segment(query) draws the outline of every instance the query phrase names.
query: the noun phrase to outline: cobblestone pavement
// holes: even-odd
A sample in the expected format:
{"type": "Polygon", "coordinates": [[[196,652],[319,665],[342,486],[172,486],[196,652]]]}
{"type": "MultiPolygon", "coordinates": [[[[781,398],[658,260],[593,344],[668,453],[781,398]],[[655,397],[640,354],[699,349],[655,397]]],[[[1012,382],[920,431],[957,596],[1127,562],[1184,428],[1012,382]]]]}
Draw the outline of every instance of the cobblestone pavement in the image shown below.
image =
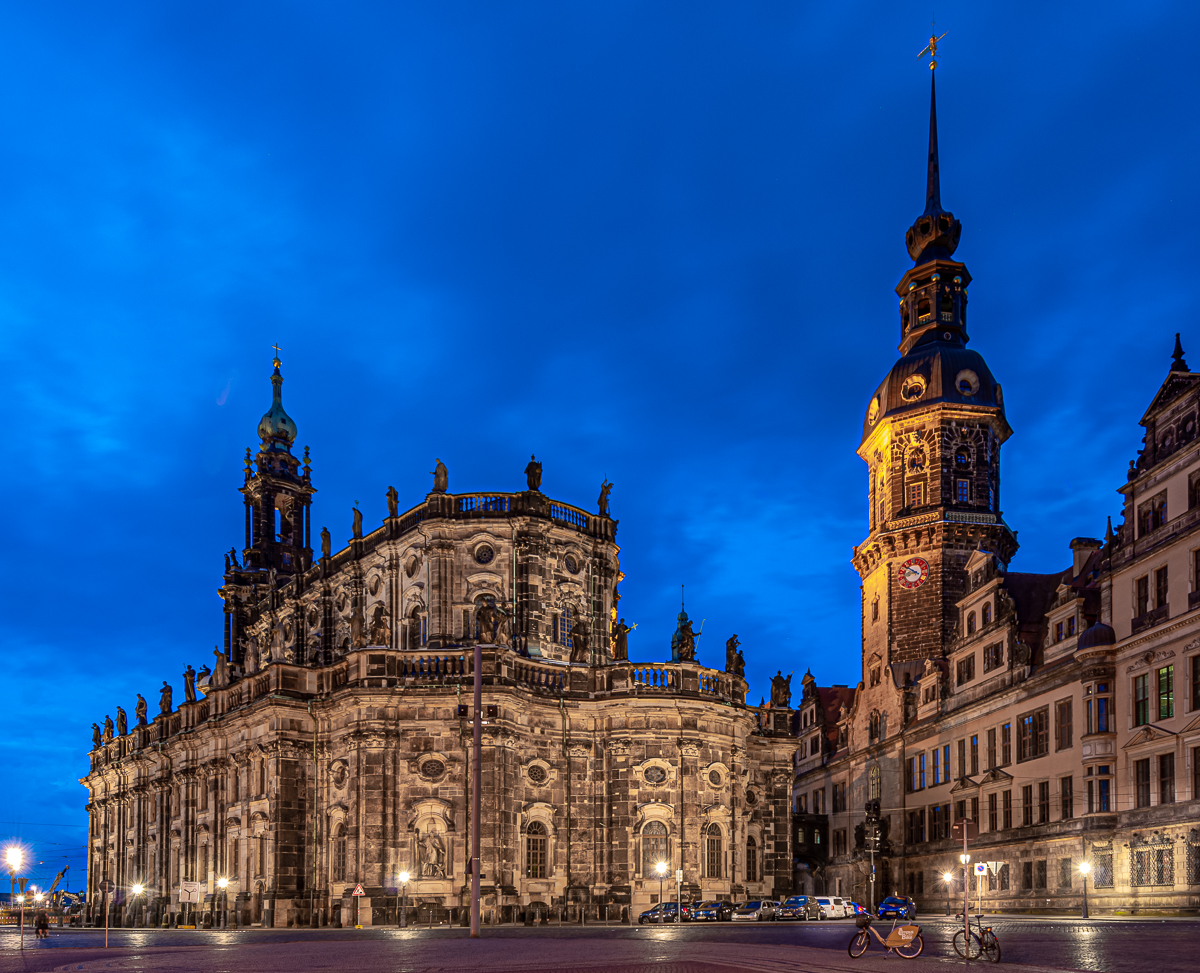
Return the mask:
{"type": "MultiPolygon", "coordinates": [[[[138,973],[145,970],[166,973],[294,973],[299,970],[334,970],[361,973],[396,971],[490,970],[499,973],[644,973],[731,973],[736,970],[775,973],[896,970],[899,961],[873,942],[866,956],[854,961],[845,952],[854,927],[847,921],[833,922],[665,926],[554,926],[532,929],[519,926],[484,927],[482,939],[470,940],[464,928],[408,929],[318,929],[210,931],[172,930],[113,930],[105,951],[102,930],[53,929],[49,941],[35,941],[27,931],[24,953],[17,951],[17,930],[0,928],[0,973],[138,973]]],[[[1095,920],[988,917],[1002,944],[1004,965],[1020,970],[1152,971],[1156,973],[1194,972],[1200,939],[1200,921],[1148,918],[1095,920]]],[[[921,959],[900,966],[906,971],[937,970],[969,965],[954,957],[949,941],[956,926],[946,917],[921,917],[926,948],[921,959]]]]}

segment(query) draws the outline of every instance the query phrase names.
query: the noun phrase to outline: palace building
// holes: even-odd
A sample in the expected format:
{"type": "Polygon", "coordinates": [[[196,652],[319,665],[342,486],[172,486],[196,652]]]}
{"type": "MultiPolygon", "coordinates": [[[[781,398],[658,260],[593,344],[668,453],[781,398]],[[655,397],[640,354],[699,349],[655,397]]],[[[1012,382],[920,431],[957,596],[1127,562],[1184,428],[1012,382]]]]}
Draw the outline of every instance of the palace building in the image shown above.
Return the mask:
{"type": "Polygon", "coordinates": [[[388,490],[389,517],[367,533],[356,508],[347,545],[336,552],[323,529],[319,555],[311,547],[314,489],[308,452],[295,456],[296,425],[283,408],[279,358],[274,361],[272,406],[259,423],[257,456],[247,451],[242,487],[244,544],[227,555],[223,581],[224,641],[208,667],[185,673],[185,698],[177,707],[166,682],[153,719],[140,699],[134,724],[95,729],[89,776],[89,902],[98,903],[101,880],[116,882],[112,921],[128,925],[219,922],[274,925],[396,922],[400,894],[420,918],[458,913],[468,905],[473,647],[482,644],[483,728],[481,815],[483,914],[495,922],[560,910],[592,919],[638,912],[660,899],[659,862],[669,866],[664,895],[673,900],[678,868],[684,897],[780,897],[792,883],[790,814],[793,738],[787,684],[778,678],[769,707],[748,706],[741,657],[732,638],[722,672],[697,664],[688,616],[681,611],[669,663],[628,661],[624,620],[619,617],[617,521],[607,514],[607,483],[594,513],[543,495],[540,464],[531,458],[520,492],[452,493],[440,459],[430,494],[409,510],[388,490]]]}
{"type": "Polygon", "coordinates": [[[913,265],[899,282],[900,357],[868,402],[858,454],[867,465],[868,535],[853,552],[862,594],[861,680],[856,687],[818,687],[810,675],[803,683],[794,789],[794,839],[801,884],[867,902],[893,893],[915,896],[919,908],[942,909],[948,896],[962,904],[964,879],[953,825],[967,819],[979,828],[969,852],[988,872],[968,879],[973,908],[1035,912],[1082,908],[1086,880],[1092,909],[1148,912],[1200,907],[1200,417],[1200,375],[1188,371],[1178,337],[1168,375],[1141,421],[1145,445],[1116,489],[1124,496],[1124,523],[1101,539],[1072,539],[1069,565],[1042,575],[1009,570],[1018,542],[1001,514],[1000,450],[1010,435],[1002,390],[980,353],[967,348],[967,267],[954,259],[961,224],[941,205],[935,97],[931,90],[927,204],[905,237],[913,265]],[[867,808],[879,801],[878,827],[867,808]]]}

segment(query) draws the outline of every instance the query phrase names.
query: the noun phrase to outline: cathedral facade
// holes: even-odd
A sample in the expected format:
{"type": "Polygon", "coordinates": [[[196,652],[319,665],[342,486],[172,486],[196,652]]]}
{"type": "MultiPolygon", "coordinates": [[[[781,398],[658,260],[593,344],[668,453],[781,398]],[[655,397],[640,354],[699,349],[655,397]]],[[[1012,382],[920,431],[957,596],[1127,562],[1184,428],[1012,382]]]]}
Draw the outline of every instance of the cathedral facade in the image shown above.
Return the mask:
{"type": "Polygon", "coordinates": [[[1145,445],[1116,489],[1123,496],[1124,522],[1101,538],[1072,539],[1069,566],[1043,575],[1009,570],[1018,542],[1001,514],[1000,452],[1009,434],[1002,389],[980,354],[967,348],[967,268],[953,259],[961,224],[941,206],[935,102],[931,96],[927,205],[905,238],[914,265],[898,284],[901,356],[867,405],[858,455],[867,463],[868,535],[853,552],[862,592],[861,678],[856,687],[818,687],[810,675],[804,681],[794,790],[795,844],[803,884],[873,902],[888,894],[913,895],[919,908],[939,909],[969,893],[973,908],[1033,912],[1083,909],[1086,891],[1093,910],[1142,912],[1196,910],[1200,905],[1200,439],[1200,377],[1188,371],[1178,339],[1168,375],[1141,421],[1145,445]],[[964,872],[958,828],[967,831],[972,865],[983,862],[984,873],[964,872]]]}
{"type": "Polygon", "coordinates": [[[413,918],[458,916],[469,901],[474,645],[482,645],[481,871],[484,921],[541,915],[560,909],[594,918],[635,914],[660,898],[782,896],[793,879],[789,812],[794,744],[787,686],[778,679],[769,707],[747,706],[742,657],[731,638],[724,671],[699,665],[689,619],[681,611],[668,662],[629,662],[626,626],[618,611],[620,569],[606,483],[593,513],[541,493],[542,466],[531,456],[523,492],[454,493],[439,459],[431,493],[409,510],[389,488],[387,519],[368,532],[355,508],[348,545],[336,551],[325,528],[314,556],[310,454],[293,454],[297,426],[283,408],[281,362],[274,360],[272,405],[258,426],[260,449],[247,453],[243,478],[244,544],[227,555],[223,582],[224,644],[197,673],[189,665],[179,706],[165,681],[153,720],[140,696],[132,728],[120,708],[116,725],[94,726],[89,792],[89,903],[99,903],[99,882],[113,880],[112,920],[130,925],[211,922],[275,924],[396,923],[402,894],[413,918]]]}

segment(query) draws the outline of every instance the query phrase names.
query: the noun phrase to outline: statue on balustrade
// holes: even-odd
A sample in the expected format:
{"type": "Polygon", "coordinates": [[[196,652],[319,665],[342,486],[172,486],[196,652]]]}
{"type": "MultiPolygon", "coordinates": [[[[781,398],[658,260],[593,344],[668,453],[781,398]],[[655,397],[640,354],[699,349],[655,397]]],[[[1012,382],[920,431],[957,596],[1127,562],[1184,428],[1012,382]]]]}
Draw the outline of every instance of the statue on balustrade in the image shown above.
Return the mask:
{"type": "Polygon", "coordinates": [[[93,730],[92,739],[93,750],[99,748],[101,744],[101,729],[97,723],[93,723],[92,726],[93,730]]]}
{"type": "Polygon", "coordinates": [[[320,532],[322,557],[328,557],[331,555],[331,536],[327,527],[322,527],[320,532]]]}
{"type": "Polygon", "coordinates": [[[231,548],[228,557],[232,568],[236,569],[240,568],[237,558],[236,548],[231,548]]]}
{"type": "Polygon", "coordinates": [[[377,603],[374,607],[369,632],[368,644],[378,646],[390,646],[390,627],[385,606],[381,603],[377,603]]]}
{"type": "Polygon", "coordinates": [[[229,673],[224,653],[219,648],[214,647],[213,653],[215,661],[210,685],[214,688],[221,689],[225,688],[229,685],[230,681],[229,673]]]}
{"type": "Polygon", "coordinates": [[[434,478],[433,493],[446,493],[448,489],[448,469],[439,457],[436,461],[435,471],[430,471],[434,478]]]}
{"type": "Polygon", "coordinates": [[[116,709],[117,714],[116,725],[117,736],[123,736],[127,734],[127,718],[126,713],[122,707],[118,706],[116,709]]]}
{"type": "Polygon", "coordinates": [[[599,514],[602,516],[608,516],[608,502],[612,487],[605,477],[601,487],[598,502],[599,514]]]}
{"type": "Polygon", "coordinates": [[[612,645],[613,661],[628,661],[628,650],[627,637],[634,627],[626,625],[624,618],[620,618],[613,628],[613,638],[612,645]]]}
{"type": "Polygon", "coordinates": [[[527,486],[530,491],[539,491],[542,479],[542,464],[536,460],[535,454],[531,454],[531,459],[525,469],[525,473],[527,480],[527,486]]]}
{"type": "Polygon", "coordinates": [[[476,637],[481,644],[499,644],[497,631],[503,614],[495,606],[494,599],[488,596],[479,604],[476,614],[476,637]]]}
{"type": "Polygon", "coordinates": [[[137,695],[137,702],[135,705],[135,714],[138,727],[147,725],[147,703],[144,697],[139,692],[137,695]]]}
{"type": "Polygon", "coordinates": [[[104,722],[104,727],[103,738],[104,742],[110,742],[113,738],[113,720],[106,714],[104,722]]]}
{"type": "Polygon", "coordinates": [[[186,668],[183,674],[185,698],[185,702],[196,702],[195,686],[196,673],[190,663],[186,668]]]}
{"type": "Polygon", "coordinates": [[[735,633],[726,643],[726,662],[725,671],[738,676],[744,676],[744,667],[745,663],[744,656],[738,648],[740,643],[735,633]]]}
{"type": "Polygon", "coordinates": [[[350,620],[350,628],[351,648],[356,649],[364,648],[366,642],[366,623],[359,596],[354,596],[350,620]]]}
{"type": "Polygon", "coordinates": [[[681,610],[677,617],[678,621],[677,628],[671,639],[672,662],[695,661],[695,639],[700,634],[693,631],[691,622],[685,610],[681,610]]]}
{"type": "Polygon", "coordinates": [[[160,715],[168,715],[172,712],[173,692],[172,688],[168,682],[164,680],[160,692],[160,715]]]}
{"type": "Polygon", "coordinates": [[[776,676],[771,679],[771,708],[790,708],[790,700],[791,696],[790,685],[792,674],[785,678],[779,669],[776,676]]]}
{"type": "Polygon", "coordinates": [[[573,613],[574,619],[570,632],[572,646],[569,660],[573,663],[589,663],[589,639],[586,620],[582,611],[576,609],[573,613]]]}
{"type": "Polygon", "coordinates": [[[352,539],[362,539],[363,535],[362,528],[362,512],[356,505],[352,512],[352,539]]]}
{"type": "Polygon", "coordinates": [[[389,487],[386,495],[389,514],[389,518],[394,518],[398,516],[398,494],[393,485],[389,487]]]}

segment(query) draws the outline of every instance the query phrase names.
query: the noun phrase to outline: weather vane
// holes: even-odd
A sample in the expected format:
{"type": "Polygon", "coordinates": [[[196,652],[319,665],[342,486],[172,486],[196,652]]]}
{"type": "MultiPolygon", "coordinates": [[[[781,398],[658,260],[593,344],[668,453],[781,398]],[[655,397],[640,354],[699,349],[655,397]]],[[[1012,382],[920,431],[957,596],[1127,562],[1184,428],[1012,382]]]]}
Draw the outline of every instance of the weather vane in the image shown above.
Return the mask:
{"type": "Polygon", "coordinates": [[[931,70],[935,70],[938,65],[937,60],[937,45],[946,35],[945,31],[941,36],[936,36],[936,31],[932,26],[935,21],[931,21],[931,36],[927,44],[918,55],[918,59],[923,58],[926,54],[930,54],[930,62],[929,66],[931,70]]]}

